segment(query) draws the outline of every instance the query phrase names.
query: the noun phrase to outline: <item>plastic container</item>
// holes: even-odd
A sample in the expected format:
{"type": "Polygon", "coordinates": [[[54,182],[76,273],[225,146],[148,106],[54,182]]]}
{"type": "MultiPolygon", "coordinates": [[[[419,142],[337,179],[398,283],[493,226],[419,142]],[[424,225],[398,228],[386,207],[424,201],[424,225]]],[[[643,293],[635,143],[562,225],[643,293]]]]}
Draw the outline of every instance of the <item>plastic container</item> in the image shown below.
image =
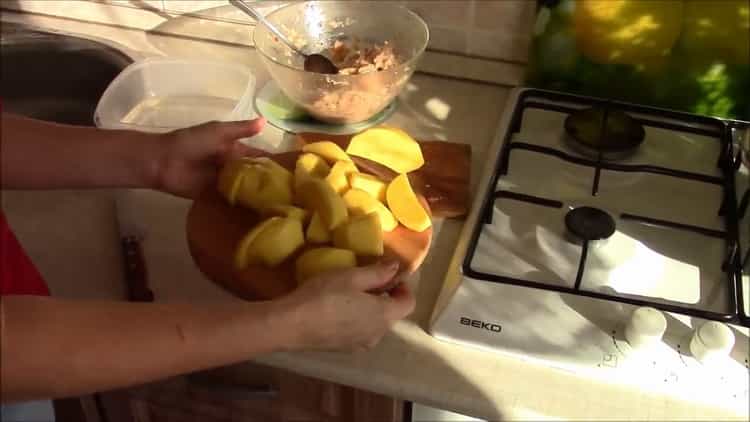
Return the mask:
{"type": "Polygon", "coordinates": [[[255,118],[253,100],[256,82],[255,77],[247,68],[225,63],[192,61],[158,58],[149,58],[132,64],[123,70],[106,89],[97,106],[94,116],[96,127],[111,129],[127,129],[154,132],[164,132],[212,121],[229,121],[255,118]]]}

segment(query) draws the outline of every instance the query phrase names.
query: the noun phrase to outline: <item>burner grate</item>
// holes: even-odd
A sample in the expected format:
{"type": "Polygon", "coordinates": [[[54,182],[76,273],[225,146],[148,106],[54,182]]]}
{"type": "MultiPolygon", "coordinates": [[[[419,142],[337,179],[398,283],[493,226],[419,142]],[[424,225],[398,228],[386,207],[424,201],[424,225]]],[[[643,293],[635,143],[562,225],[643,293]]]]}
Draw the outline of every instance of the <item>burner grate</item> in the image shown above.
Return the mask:
{"type": "Polygon", "coordinates": [[[741,265],[748,257],[741,257],[739,251],[738,216],[747,210],[750,194],[745,193],[738,208],[735,192],[734,172],[737,160],[734,156],[730,132],[725,122],[718,119],[612,101],[532,89],[522,93],[513,112],[511,124],[498,158],[497,166],[482,205],[480,219],[483,223],[474,227],[463,266],[463,274],[474,279],[558,292],[639,306],[649,306],[669,312],[750,326],[750,318],[744,312],[741,273],[741,265]],[[473,269],[471,264],[484,224],[492,223],[493,208],[497,200],[521,201],[544,207],[563,208],[563,203],[558,200],[496,189],[499,179],[508,173],[511,155],[514,150],[523,150],[555,157],[568,162],[595,169],[590,196],[597,196],[601,170],[648,173],[722,186],[723,199],[717,212],[724,222],[724,231],[623,212],[617,218],[677,230],[689,231],[700,235],[726,240],[726,251],[722,269],[728,294],[728,308],[725,313],[643,298],[606,293],[581,289],[590,240],[581,239],[581,255],[573,287],[563,286],[487,273],[473,269]],[[595,158],[580,157],[559,149],[512,140],[511,135],[519,132],[524,111],[534,108],[572,114],[593,106],[605,109],[600,133],[603,137],[608,110],[630,114],[640,125],[712,137],[721,143],[716,163],[721,172],[720,177],[648,164],[633,164],[614,162],[599,152],[595,158]]]}

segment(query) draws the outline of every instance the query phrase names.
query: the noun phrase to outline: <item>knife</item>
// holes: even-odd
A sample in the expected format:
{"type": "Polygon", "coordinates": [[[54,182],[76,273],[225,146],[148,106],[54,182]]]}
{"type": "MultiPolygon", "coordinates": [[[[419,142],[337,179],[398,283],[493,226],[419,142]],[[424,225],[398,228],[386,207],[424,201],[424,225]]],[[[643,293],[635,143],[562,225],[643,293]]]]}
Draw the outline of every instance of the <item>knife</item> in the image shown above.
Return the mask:
{"type": "Polygon", "coordinates": [[[115,193],[116,218],[120,236],[121,251],[123,259],[123,268],[127,291],[127,300],[137,302],[154,302],[154,295],[148,284],[148,276],[142,248],[145,232],[139,224],[134,211],[130,191],[123,191],[115,193]]]}

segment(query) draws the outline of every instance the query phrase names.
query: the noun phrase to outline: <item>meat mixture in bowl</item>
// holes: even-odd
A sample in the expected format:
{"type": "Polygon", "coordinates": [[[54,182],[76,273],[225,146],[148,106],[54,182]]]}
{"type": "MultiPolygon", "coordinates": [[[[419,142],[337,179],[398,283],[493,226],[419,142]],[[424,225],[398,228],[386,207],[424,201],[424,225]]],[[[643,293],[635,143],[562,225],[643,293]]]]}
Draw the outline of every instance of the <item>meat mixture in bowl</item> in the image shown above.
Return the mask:
{"type": "Polygon", "coordinates": [[[356,40],[337,40],[325,53],[339,69],[339,75],[357,76],[349,81],[338,81],[327,84],[318,91],[318,95],[308,110],[317,118],[333,123],[349,123],[367,120],[387,106],[393,96],[398,90],[402,75],[385,71],[397,67],[400,63],[397,55],[389,42],[377,43],[366,43],[356,40]]]}
{"type": "Polygon", "coordinates": [[[329,56],[334,64],[339,68],[339,73],[344,75],[361,74],[385,70],[389,69],[398,65],[397,59],[392,47],[387,40],[382,44],[375,44],[368,46],[362,47],[360,42],[356,40],[349,42],[337,39],[329,50],[329,56]]]}

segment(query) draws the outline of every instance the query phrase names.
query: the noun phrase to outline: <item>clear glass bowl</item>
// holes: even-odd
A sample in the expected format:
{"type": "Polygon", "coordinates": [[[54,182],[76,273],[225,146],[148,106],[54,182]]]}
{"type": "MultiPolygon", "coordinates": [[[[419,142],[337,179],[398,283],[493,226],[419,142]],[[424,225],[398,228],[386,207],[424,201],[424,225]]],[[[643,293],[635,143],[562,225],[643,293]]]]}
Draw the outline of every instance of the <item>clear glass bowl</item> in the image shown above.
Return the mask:
{"type": "Polygon", "coordinates": [[[426,48],[429,38],[429,32],[426,24],[418,15],[404,7],[378,2],[327,1],[293,2],[270,13],[266,18],[276,25],[299,47],[307,53],[318,53],[331,47],[336,40],[356,39],[365,44],[382,44],[387,41],[393,48],[400,64],[386,70],[354,75],[327,75],[303,71],[303,58],[294,53],[261,24],[257,26],[254,33],[254,43],[272,77],[287,96],[318,120],[335,124],[347,124],[365,121],[384,109],[401,91],[415,70],[416,64],[426,48]]]}

